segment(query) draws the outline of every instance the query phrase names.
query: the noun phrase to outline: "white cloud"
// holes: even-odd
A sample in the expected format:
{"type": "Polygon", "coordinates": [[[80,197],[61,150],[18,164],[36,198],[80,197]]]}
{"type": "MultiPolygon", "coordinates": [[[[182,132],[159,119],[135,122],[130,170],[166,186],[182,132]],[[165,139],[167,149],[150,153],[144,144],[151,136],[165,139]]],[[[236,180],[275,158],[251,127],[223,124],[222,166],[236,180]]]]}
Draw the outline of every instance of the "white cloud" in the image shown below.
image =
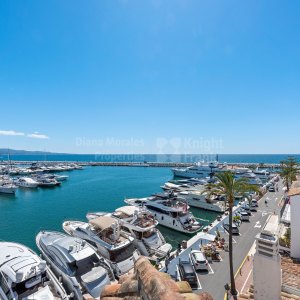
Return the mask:
{"type": "Polygon", "coordinates": [[[17,132],[13,130],[4,131],[6,130],[0,130],[0,135],[5,136],[24,136],[24,133],[20,132],[17,132]]]}
{"type": "Polygon", "coordinates": [[[27,134],[27,137],[31,138],[42,139],[49,139],[49,136],[48,136],[44,134],[40,134],[37,132],[35,132],[31,134],[27,134]]]}

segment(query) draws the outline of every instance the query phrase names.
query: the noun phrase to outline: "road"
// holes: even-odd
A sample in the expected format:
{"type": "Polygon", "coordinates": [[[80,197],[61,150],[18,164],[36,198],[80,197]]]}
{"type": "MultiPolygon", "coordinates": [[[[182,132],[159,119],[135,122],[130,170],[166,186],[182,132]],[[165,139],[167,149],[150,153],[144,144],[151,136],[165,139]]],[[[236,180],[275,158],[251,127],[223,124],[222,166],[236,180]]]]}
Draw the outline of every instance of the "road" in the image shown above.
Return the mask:
{"type": "MultiPolygon", "coordinates": [[[[252,216],[250,218],[250,222],[243,222],[239,228],[240,235],[234,237],[235,242],[233,246],[234,268],[234,272],[236,272],[248,253],[255,240],[255,236],[261,231],[268,217],[275,212],[275,213],[279,213],[278,204],[283,195],[282,187],[283,187],[281,182],[278,184],[279,188],[279,192],[269,192],[265,195],[262,198],[259,202],[259,206],[257,212],[252,212],[252,216]],[[265,199],[268,198],[268,205],[265,204],[265,199]]],[[[204,273],[198,273],[198,277],[201,285],[199,292],[209,292],[215,300],[223,300],[225,291],[224,286],[226,283],[230,283],[229,270],[229,258],[228,252],[222,251],[221,254],[223,261],[219,262],[214,262],[210,264],[210,266],[214,272],[204,273]]],[[[199,249],[200,241],[197,241],[179,255],[180,259],[187,260],[191,249],[199,249]]],[[[176,266],[178,262],[178,257],[173,259],[169,265],[168,272],[171,276],[176,276],[176,266]]],[[[223,230],[222,223],[210,230],[212,234],[218,228],[222,236],[226,237],[227,233],[223,230]]]]}

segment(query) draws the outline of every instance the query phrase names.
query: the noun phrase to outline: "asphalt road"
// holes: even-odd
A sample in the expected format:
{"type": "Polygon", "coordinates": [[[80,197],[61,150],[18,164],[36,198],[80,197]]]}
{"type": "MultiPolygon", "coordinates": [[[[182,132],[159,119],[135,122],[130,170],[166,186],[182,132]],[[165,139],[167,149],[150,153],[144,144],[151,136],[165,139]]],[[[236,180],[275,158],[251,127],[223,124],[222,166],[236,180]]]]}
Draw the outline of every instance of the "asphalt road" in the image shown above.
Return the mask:
{"type": "MultiPolygon", "coordinates": [[[[256,212],[252,212],[252,216],[250,216],[250,222],[243,222],[239,228],[240,235],[233,236],[235,242],[233,246],[234,270],[236,272],[251,248],[255,240],[255,236],[262,230],[268,217],[275,212],[275,213],[279,213],[278,203],[283,195],[282,187],[283,187],[281,182],[279,182],[279,192],[269,192],[265,195],[262,198],[259,202],[259,206],[256,212]],[[265,198],[269,198],[267,206],[265,203],[265,198]]],[[[198,273],[198,277],[200,282],[201,288],[198,292],[209,292],[212,296],[214,300],[223,300],[225,291],[224,286],[226,283],[230,283],[229,270],[229,257],[228,252],[221,251],[222,262],[212,262],[210,266],[213,272],[205,273],[198,273]]],[[[179,257],[183,260],[187,260],[192,247],[192,249],[199,249],[200,240],[181,253],[179,257]]],[[[173,276],[177,276],[176,271],[177,270],[176,266],[178,262],[178,257],[170,262],[168,273],[173,276]]],[[[227,234],[223,229],[221,223],[217,227],[226,240],[228,240],[228,235],[226,239],[227,234]]],[[[216,226],[212,231],[213,233],[216,229],[216,226]]]]}

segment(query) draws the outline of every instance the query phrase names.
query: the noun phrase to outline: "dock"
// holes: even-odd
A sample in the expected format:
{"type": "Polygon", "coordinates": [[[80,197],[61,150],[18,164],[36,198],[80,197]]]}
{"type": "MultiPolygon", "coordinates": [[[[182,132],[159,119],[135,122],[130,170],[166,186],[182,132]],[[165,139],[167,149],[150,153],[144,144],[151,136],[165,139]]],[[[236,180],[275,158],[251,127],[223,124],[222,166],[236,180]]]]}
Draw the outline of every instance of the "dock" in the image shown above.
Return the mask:
{"type": "MultiPolygon", "coordinates": [[[[234,272],[238,272],[243,264],[252,246],[256,236],[262,229],[269,216],[275,213],[278,214],[280,209],[278,205],[283,195],[283,185],[281,181],[279,184],[279,192],[267,192],[260,200],[257,212],[253,212],[249,222],[243,222],[239,228],[240,234],[233,236],[233,246],[234,272]],[[268,196],[268,206],[265,205],[264,201],[268,196]]],[[[198,281],[200,286],[197,292],[202,292],[204,291],[210,293],[214,299],[223,299],[225,292],[224,285],[230,282],[229,273],[229,258],[228,251],[222,250],[220,254],[222,261],[209,261],[209,272],[197,272],[198,281]]],[[[199,233],[187,241],[187,248],[182,250],[179,255],[172,259],[169,264],[167,273],[173,278],[178,278],[177,264],[179,263],[179,260],[185,261],[189,261],[189,255],[192,250],[200,250],[200,247],[209,243],[208,240],[201,239],[202,232],[199,233]]],[[[223,223],[228,223],[229,216],[224,215],[220,221],[216,221],[212,223],[207,232],[215,236],[217,229],[220,233],[222,238],[228,241],[228,234],[223,227],[223,223]]],[[[239,209],[240,205],[234,207],[233,212],[239,209]]],[[[166,268],[162,268],[161,271],[165,272],[166,268]]]]}

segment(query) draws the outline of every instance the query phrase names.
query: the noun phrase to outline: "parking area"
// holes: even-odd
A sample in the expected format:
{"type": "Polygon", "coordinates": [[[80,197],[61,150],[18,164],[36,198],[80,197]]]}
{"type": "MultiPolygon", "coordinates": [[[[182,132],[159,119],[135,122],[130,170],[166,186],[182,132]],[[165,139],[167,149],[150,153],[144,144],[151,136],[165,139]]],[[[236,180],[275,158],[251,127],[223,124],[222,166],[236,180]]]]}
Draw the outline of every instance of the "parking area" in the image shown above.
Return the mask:
{"type": "MultiPolygon", "coordinates": [[[[238,226],[239,234],[233,235],[233,244],[234,270],[236,271],[248,253],[255,239],[255,236],[260,232],[266,221],[269,215],[278,212],[278,203],[283,194],[282,187],[282,183],[279,183],[279,191],[269,192],[261,198],[258,204],[257,211],[252,211],[250,216],[249,221],[244,221],[238,226]],[[264,203],[266,199],[268,203],[264,203]]],[[[223,299],[225,290],[224,285],[229,282],[229,262],[228,252],[225,246],[225,250],[221,248],[217,248],[216,250],[219,254],[219,260],[208,259],[208,271],[196,271],[197,279],[199,283],[199,290],[208,292],[212,295],[214,299],[223,299]]],[[[179,279],[178,270],[178,265],[180,261],[191,261],[190,256],[191,251],[200,249],[205,253],[205,249],[210,247],[211,241],[200,238],[203,233],[199,233],[199,238],[186,249],[182,250],[178,257],[176,257],[168,264],[168,273],[174,278],[179,279]]],[[[222,240],[226,245],[228,242],[229,236],[227,231],[224,228],[224,224],[228,223],[228,216],[208,231],[210,235],[219,235],[219,241],[222,240]]],[[[235,207],[234,213],[238,212],[239,208],[235,207]]]]}

